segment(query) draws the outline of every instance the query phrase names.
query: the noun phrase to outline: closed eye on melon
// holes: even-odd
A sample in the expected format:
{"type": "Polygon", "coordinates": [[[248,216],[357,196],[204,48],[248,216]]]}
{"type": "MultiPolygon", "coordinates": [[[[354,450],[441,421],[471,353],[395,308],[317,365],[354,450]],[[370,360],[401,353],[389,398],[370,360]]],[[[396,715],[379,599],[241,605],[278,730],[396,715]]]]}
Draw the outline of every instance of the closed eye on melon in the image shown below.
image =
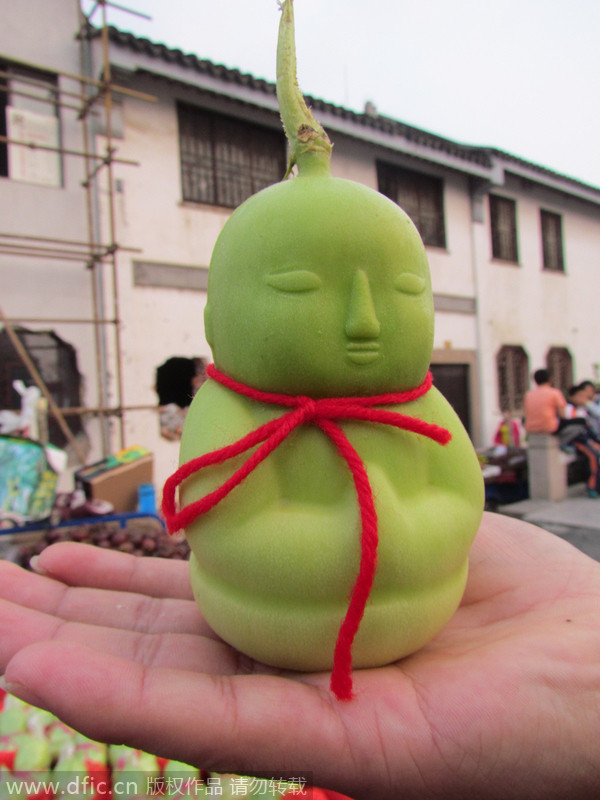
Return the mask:
{"type": "Polygon", "coordinates": [[[303,293],[313,291],[319,288],[322,284],[321,279],[316,273],[308,270],[299,269],[295,270],[267,275],[265,279],[268,285],[277,290],[290,293],[303,293]]]}
{"type": "Polygon", "coordinates": [[[403,272],[394,282],[394,287],[399,291],[403,293],[416,295],[421,293],[424,291],[426,284],[425,280],[420,276],[410,272],[403,272]]]}

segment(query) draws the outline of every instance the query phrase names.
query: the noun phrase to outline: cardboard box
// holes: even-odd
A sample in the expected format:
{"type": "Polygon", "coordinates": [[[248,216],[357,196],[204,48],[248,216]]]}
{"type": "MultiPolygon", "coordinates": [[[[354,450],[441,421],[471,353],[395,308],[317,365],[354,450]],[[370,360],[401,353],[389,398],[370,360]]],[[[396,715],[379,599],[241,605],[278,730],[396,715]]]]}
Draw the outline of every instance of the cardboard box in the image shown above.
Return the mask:
{"type": "Polygon", "coordinates": [[[88,499],[100,499],[110,502],[113,506],[116,513],[136,511],[138,507],[138,487],[143,484],[153,484],[153,455],[147,451],[143,451],[139,448],[131,448],[94,464],[85,467],[75,473],[75,481],[77,486],[83,489],[88,499]]]}

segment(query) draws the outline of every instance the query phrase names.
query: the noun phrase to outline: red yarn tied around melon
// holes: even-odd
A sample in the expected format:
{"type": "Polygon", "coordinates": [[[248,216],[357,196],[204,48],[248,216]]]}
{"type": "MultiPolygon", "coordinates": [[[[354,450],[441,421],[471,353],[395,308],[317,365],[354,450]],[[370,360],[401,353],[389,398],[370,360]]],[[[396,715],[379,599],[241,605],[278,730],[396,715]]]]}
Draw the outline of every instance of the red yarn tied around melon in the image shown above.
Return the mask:
{"type": "Polygon", "coordinates": [[[364,463],[336,420],[358,420],[389,425],[425,436],[441,444],[447,444],[452,435],[446,429],[400,413],[374,407],[383,405],[407,403],[421,397],[432,387],[432,377],[430,371],[421,385],[409,391],[364,397],[330,398],[316,399],[260,391],[232,379],[219,371],[212,364],[207,367],[207,375],[233,391],[256,401],[291,408],[288,412],[261,426],[236,442],[193,459],[180,467],[164,484],[162,511],[170,534],[184,528],[215,506],[239,484],[300,425],[312,424],[317,426],[333,441],[339,454],[346,462],[352,475],[359,503],[361,522],[361,552],[359,572],[350,596],[348,609],[339,631],[335,647],[331,681],[331,689],[338,699],[350,699],[352,695],[352,672],[351,648],[362,618],[375,576],[378,540],[377,516],[371,486],[364,463]],[[218,488],[180,510],[176,508],[175,496],[177,487],[187,478],[205,467],[222,463],[259,445],[256,449],[233,475],[218,488]]]}

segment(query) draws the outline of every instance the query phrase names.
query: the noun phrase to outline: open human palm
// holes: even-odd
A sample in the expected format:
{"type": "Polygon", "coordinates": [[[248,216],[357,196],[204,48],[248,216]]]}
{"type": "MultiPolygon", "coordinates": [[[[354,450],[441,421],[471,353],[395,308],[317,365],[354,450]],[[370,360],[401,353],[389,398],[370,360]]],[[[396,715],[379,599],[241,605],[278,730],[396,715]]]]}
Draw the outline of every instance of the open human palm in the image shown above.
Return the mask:
{"type": "Polygon", "coordinates": [[[191,596],[186,563],[134,557],[85,545],[64,542],[45,549],[37,560],[35,574],[0,561],[0,664],[9,691],[49,711],[96,740],[122,743],[218,772],[285,774],[311,777],[317,785],[331,788],[357,799],[417,798],[570,798],[595,796],[600,789],[600,759],[597,736],[600,708],[600,565],[548,532],[498,515],[486,514],[471,553],[470,575],[462,605],[445,629],[420,652],[388,666],[354,672],[354,700],[338,702],[329,691],[329,674],[288,673],[253,662],[221,641],[204,622],[191,596]]]}

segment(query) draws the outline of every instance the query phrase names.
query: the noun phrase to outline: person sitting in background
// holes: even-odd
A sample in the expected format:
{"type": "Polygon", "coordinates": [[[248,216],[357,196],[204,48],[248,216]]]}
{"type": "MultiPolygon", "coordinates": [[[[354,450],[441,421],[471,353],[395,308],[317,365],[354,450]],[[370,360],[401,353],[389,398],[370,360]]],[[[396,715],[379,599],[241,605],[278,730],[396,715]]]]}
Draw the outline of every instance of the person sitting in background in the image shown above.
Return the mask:
{"type": "Polygon", "coordinates": [[[587,493],[590,498],[599,498],[600,454],[600,438],[589,423],[588,418],[588,413],[586,408],[587,394],[582,384],[570,388],[568,395],[569,401],[565,410],[566,422],[573,421],[584,423],[577,426],[577,434],[571,439],[570,444],[587,459],[589,466],[589,475],[587,483],[587,493]]]}
{"type": "MultiPolygon", "coordinates": [[[[556,435],[559,439],[561,450],[571,453],[579,449],[589,461],[593,456],[587,440],[588,427],[585,419],[575,414],[567,415],[567,401],[560,391],[552,387],[548,370],[540,369],[534,373],[534,380],[537,386],[526,393],[524,400],[524,426],[527,434],[535,434],[544,433],[556,435]],[[576,447],[574,442],[580,439],[580,447],[576,447]]],[[[588,484],[588,496],[597,497],[597,463],[594,458],[594,469],[588,484]]],[[[572,391],[580,387],[573,387],[572,391]]]]}
{"type": "Polygon", "coordinates": [[[565,420],[580,419],[587,419],[586,398],[586,394],[581,384],[570,387],[567,393],[567,404],[565,408],[565,420]]]}
{"type": "Polygon", "coordinates": [[[560,391],[552,387],[549,372],[545,369],[537,369],[533,375],[536,386],[525,393],[524,404],[524,426],[527,433],[555,433],[559,430],[560,420],[565,418],[566,400],[560,391]]]}
{"type": "Polygon", "coordinates": [[[597,435],[600,435],[600,399],[595,384],[589,380],[585,380],[579,385],[585,399],[585,407],[589,424],[594,430],[597,435]]]}

